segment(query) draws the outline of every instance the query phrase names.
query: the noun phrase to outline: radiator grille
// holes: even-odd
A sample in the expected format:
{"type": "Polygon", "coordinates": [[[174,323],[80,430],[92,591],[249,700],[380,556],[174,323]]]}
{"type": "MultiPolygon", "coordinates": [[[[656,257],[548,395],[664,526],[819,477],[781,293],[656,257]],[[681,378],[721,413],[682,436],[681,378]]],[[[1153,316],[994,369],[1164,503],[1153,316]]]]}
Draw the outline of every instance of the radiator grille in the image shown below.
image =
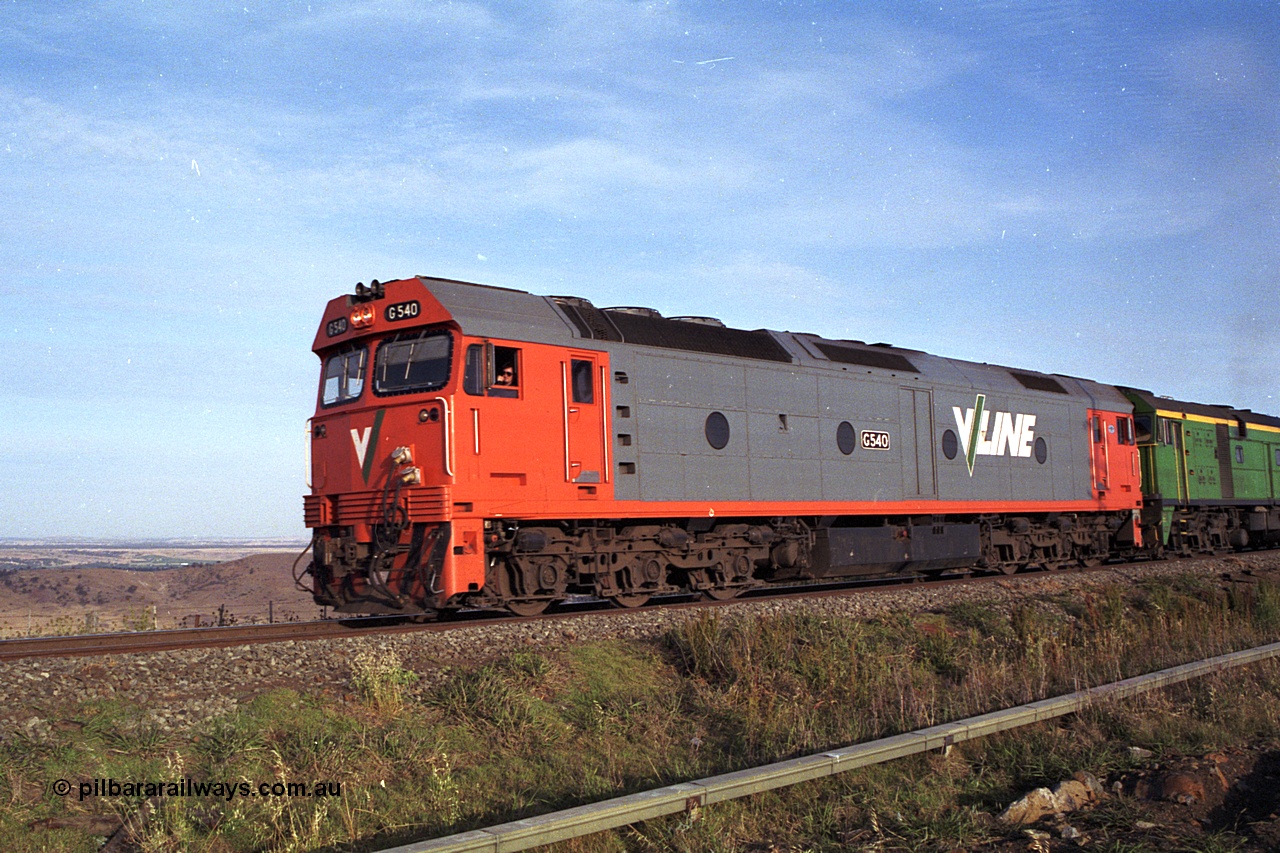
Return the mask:
{"type": "Polygon", "coordinates": [[[1231,445],[1228,425],[1218,424],[1216,428],[1216,450],[1215,454],[1219,463],[1219,480],[1222,498],[1235,498],[1234,491],[1233,460],[1231,454],[1231,445]]]}
{"type": "MultiPolygon", "coordinates": [[[[318,527],[332,525],[374,524],[382,522],[380,510],[383,498],[381,490],[342,494],[334,496],[310,495],[304,497],[304,517],[307,527],[318,527]]],[[[426,486],[403,489],[399,500],[406,507],[408,520],[412,522],[448,521],[452,518],[451,488],[447,486],[426,486]]]]}

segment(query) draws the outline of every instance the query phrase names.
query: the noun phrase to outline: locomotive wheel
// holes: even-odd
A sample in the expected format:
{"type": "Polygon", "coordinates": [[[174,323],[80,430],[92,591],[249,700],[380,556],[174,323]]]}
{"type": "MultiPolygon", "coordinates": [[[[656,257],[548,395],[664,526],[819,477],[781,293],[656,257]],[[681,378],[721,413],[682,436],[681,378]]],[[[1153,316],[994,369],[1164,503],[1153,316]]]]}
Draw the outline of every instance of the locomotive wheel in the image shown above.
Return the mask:
{"type": "Polygon", "coordinates": [[[597,594],[602,594],[617,607],[628,609],[642,606],[650,600],[653,588],[659,585],[662,577],[662,566],[657,560],[649,559],[625,567],[615,572],[612,578],[611,585],[602,590],[598,590],[597,594]]]}
{"type": "Polygon", "coordinates": [[[695,589],[699,589],[706,600],[723,601],[735,598],[749,586],[754,584],[751,576],[752,566],[750,559],[744,555],[739,554],[728,558],[728,565],[724,562],[717,562],[708,568],[699,569],[689,573],[690,580],[695,589]]]}
{"type": "Polygon", "coordinates": [[[610,597],[610,601],[616,606],[625,609],[629,609],[641,607],[649,601],[651,596],[649,593],[636,592],[637,593],[621,594],[610,597]]]}
{"type": "Polygon", "coordinates": [[[518,601],[508,601],[505,605],[508,610],[515,615],[527,617],[530,616],[536,616],[544,612],[551,603],[547,600],[520,600],[518,601]]]}

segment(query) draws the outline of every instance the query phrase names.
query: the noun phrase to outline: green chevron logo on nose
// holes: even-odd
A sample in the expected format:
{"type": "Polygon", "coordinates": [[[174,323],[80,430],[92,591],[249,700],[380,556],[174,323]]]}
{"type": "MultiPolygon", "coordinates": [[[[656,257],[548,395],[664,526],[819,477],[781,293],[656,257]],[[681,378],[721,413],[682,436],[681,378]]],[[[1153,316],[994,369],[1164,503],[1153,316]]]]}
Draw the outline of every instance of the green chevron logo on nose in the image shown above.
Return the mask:
{"type": "Polygon", "coordinates": [[[381,427],[385,413],[385,409],[379,409],[375,415],[374,422],[371,427],[365,427],[362,432],[353,427],[350,432],[356,452],[357,460],[360,465],[364,482],[368,483],[376,453],[368,453],[371,446],[376,450],[381,427]]]}

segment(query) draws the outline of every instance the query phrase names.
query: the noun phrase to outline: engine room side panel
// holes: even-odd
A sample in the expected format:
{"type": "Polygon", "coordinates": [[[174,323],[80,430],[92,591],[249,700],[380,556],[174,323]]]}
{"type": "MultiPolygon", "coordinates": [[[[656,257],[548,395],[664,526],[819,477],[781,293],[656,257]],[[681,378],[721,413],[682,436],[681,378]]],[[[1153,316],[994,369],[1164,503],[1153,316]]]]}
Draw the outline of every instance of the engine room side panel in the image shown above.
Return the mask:
{"type": "Polygon", "coordinates": [[[1030,500],[1047,501],[1055,499],[1059,481],[1066,472],[1061,460],[1053,458],[1057,452],[1070,451],[1071,438],[1065,434],[1067,407],[1038,402],[1034,404],[1037,414],[1035,438],[1043,440],[1046,456],[1041,464],[1035,454],[1034,441],[1031,455],[1028,459],[1019,458],[1010,460],[1009,468],[1010,494],[1030,500]]]}
{"type": "Polygon", "coordinates": [[[765,368],[751,367],[746,368],[746,406],[752,412],[783,414],[791,416],[814,415],[818,410],[818,380],[814,370],[798,366],[782,366],[765,368]]]}
{"type": "Polygon", "coordinates": [[[635,366],[632,381],[637,405],[680,406],[716,410],[746,411],[745,367],[741,363],[722,356],[705,357],[656,355],[641,352],[635,356],[635,366]]]}
{"type": "Polygon", "coordinates": [[[812,500],[814,496],[813,484],[819,482],[821,475],[821,463],[815,459],[773,458],[756,458],[751,459],[751,500],[765,502],[798,501],[812,500]]]}

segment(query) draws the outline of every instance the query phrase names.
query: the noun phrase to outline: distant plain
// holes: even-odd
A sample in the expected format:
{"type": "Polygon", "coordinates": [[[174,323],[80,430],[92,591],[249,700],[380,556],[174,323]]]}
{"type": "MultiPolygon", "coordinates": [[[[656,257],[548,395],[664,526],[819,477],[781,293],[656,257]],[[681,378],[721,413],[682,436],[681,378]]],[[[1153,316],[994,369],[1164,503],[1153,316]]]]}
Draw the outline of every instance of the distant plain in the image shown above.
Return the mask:
{"type": "MultiPolygon", "coordinates": [[[[187,624],[243,623],[315,618],[320,612],[308,595],[293,583],[293,565],[306,544],[284,540],[171,540],[134,542],[9,540],[0,540],[0,637],[177,627],[187,624]]],[[[297,562],[297,571],[306,569],[307,555],[297,562]]]]}

